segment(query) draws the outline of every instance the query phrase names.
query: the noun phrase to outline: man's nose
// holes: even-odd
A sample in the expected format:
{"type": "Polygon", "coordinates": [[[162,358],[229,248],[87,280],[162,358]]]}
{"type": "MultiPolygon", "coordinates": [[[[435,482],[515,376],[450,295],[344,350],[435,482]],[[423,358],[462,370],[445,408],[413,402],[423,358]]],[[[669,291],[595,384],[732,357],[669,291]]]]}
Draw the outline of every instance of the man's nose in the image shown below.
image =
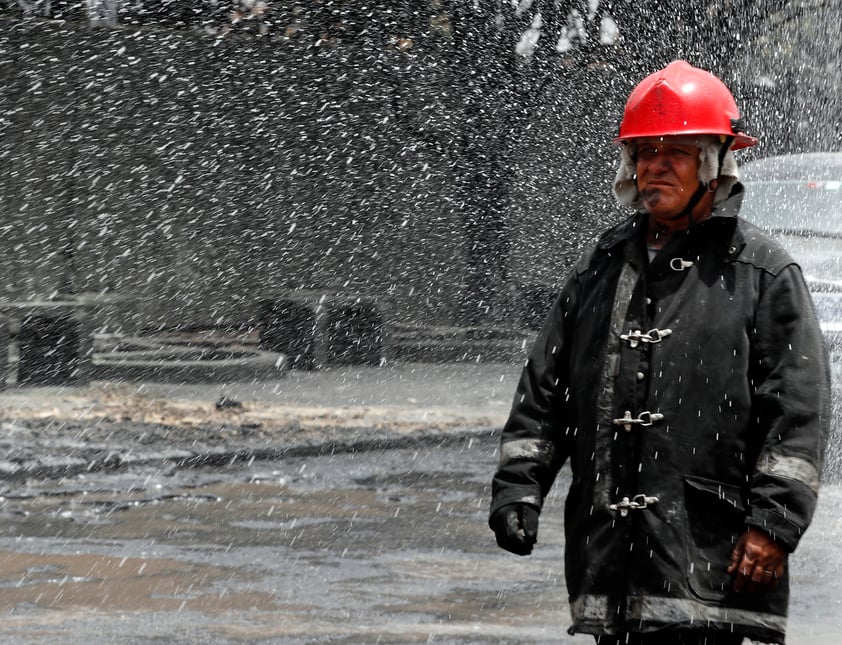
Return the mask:
{"type": "Polygon", "coordinates": [[[650,161],[650,168],[657,171],[661,171],[669,169],[671,166],[671,159],[669,155],[663,152],[655,153],[650,161]]]}

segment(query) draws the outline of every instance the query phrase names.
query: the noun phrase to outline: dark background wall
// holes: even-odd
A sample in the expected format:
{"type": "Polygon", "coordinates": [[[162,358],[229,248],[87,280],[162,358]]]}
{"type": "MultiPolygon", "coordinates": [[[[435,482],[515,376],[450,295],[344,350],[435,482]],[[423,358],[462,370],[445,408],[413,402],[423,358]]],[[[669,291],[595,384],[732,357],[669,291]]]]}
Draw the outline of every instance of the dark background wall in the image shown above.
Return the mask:
{"type": "Polygon", "coordinates": [[[329,288],[390,293],[407,319],[449,318],[460,287],[463,239],[447,161],[407,136],[396,122],[393,94],[411,102],[431,85],[446,87],[449,82],[423,60],[412,60],[417,70],[412,81],[384,73],[376,58],[368,65],[358,64],[365,51],[326,52],[278,47],[259,39],[221,41],[197,34],[115,29],[30,21],[7,25],[4,31],[2,164],[4,295],[15,299],[45,297],[55,292],[107,292],[126,297],[143,325],[247,323],[253,300],[281,289],[329,288]],[[302,53],[315,59],[310,65],[299,65],[302,53]]]}
{"type": "MultiPolygon", "coordinates": [[[[256,301],[287,289],[321,289],[389,296],[396,321],[414,325],[522,324],[532,301],[557,288],[568,266],[601,228],[623,216],[609,196],[617,154],[611,143],[627,93],[640,78],[678,56],[719,73],[731,86],[764,146],[750,155],[840,147],[839,48],[820,49],[814,42],[840,12],[835,3],[809,3],[811,20],[780,14],[770,28],[762,11],[735,26],[734,16],[707,12],[708,23],[691,27],[688,3],[621,3],[612,9],[625,35],[613,46],[599,45],[600,15],[586,16],[572,49],[559,53],[556,35],[569,24],[572,3],[521,3],[522,11],[498,3],[430,2],[377,2],[365,10],[352,3],[317,3],[320,13],[291,5],[246,29],[219,28],[230,16],[191,29],[176,21],[126,14],[116,26],[79,19],[80,3],[54,3],[77,12],[58,20],[6,11],[0,15],[0,253],[2,298],[13,301],[85,294],[114,299],[102,324],[130,330],[182,326],[239,326],[254,322],[256,301]],[[533,51],[517,53],[518,43],[540,12],[542,38],[533,51]],[[647,10],[669,15],[653,32],[647,10]],[[788,65],[777,55],[789,47],[788,65]]],[[[745,12],[764,4],[745,0],[727,6],[745,12]]]]}

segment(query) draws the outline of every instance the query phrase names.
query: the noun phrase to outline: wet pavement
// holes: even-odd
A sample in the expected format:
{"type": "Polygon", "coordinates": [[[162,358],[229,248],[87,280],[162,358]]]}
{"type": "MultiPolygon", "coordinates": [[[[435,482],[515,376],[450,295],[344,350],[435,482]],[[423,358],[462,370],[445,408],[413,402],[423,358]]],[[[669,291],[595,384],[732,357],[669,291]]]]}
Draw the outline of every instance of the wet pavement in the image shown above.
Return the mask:
{"type": "MultiPolygon", "coordinates": [[[[525,559],[499,551],[485,522],[490,478],[495,463],[498,429],[508,409],[518,368],[505,365],[405,366],[390,369],[340,370],[330,373],[293,373],[282,382],[179,387],[145,384],[141,392],[103,383],[86,388],[12,390],[0,395],[4,408],[4,474],[0,495],[0,640],[11,643],[591,643],[591,638],[565,636],[569,622],[563,583],[561,504],[562,479],[548,501],[535,554],[525,559]],[[222,396],[242,407],[215,406],[222,396]]],[[[794,559],[790,645],[836,645],[842,632],[842,583],[839,579],[842,486],[825,486],[816,519],[794,559]]]]}

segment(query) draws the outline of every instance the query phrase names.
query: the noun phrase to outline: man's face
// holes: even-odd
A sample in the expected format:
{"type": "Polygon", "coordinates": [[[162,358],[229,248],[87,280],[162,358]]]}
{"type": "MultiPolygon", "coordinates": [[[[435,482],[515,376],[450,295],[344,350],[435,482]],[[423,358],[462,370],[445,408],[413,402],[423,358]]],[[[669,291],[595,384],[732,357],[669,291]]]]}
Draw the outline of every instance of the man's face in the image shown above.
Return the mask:
{"type": "Polygon", "coordinates": [[[678,217],[683,211],[699,185],[698,172],[700,161],[700,149],[688,142],[686,138],[673,137],[641,138],[636,141],[637,147],[636,161],[637,185],[644,205],[649,214],[657,220],[667,223],[678,217]]]}

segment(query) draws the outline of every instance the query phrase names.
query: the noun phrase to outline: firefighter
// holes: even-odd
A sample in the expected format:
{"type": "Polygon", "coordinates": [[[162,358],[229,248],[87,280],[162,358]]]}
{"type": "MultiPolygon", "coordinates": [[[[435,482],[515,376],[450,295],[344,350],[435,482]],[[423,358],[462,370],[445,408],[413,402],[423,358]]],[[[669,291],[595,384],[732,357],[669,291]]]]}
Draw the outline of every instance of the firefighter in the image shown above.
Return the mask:
{"type": "Polygon", "coordinates": [[[738,216],[743,190],[734,151],[758,143],[746,134],[733,95],[716,76],[678,60],[645,78],[628,97],[619,130],[620,163],[613,190],[617,199],[636,213],[604,233],[570,273],[543,326],[523,370],[501,441],[499,465],[493,479],[489,523],[501,548],[527,556],[536,542],[542,504],[561,467],[569,462],[573,474],[565,505],[565,575],[572,619],[570,633],[592,634],[601,645],[618,643],[735,645],[745,638],[784,643],[789,589],[787,560],[808,527],[816,504],[829,416],[829,369],[820,329],[802,272],[782,246],[738,216]]]}

